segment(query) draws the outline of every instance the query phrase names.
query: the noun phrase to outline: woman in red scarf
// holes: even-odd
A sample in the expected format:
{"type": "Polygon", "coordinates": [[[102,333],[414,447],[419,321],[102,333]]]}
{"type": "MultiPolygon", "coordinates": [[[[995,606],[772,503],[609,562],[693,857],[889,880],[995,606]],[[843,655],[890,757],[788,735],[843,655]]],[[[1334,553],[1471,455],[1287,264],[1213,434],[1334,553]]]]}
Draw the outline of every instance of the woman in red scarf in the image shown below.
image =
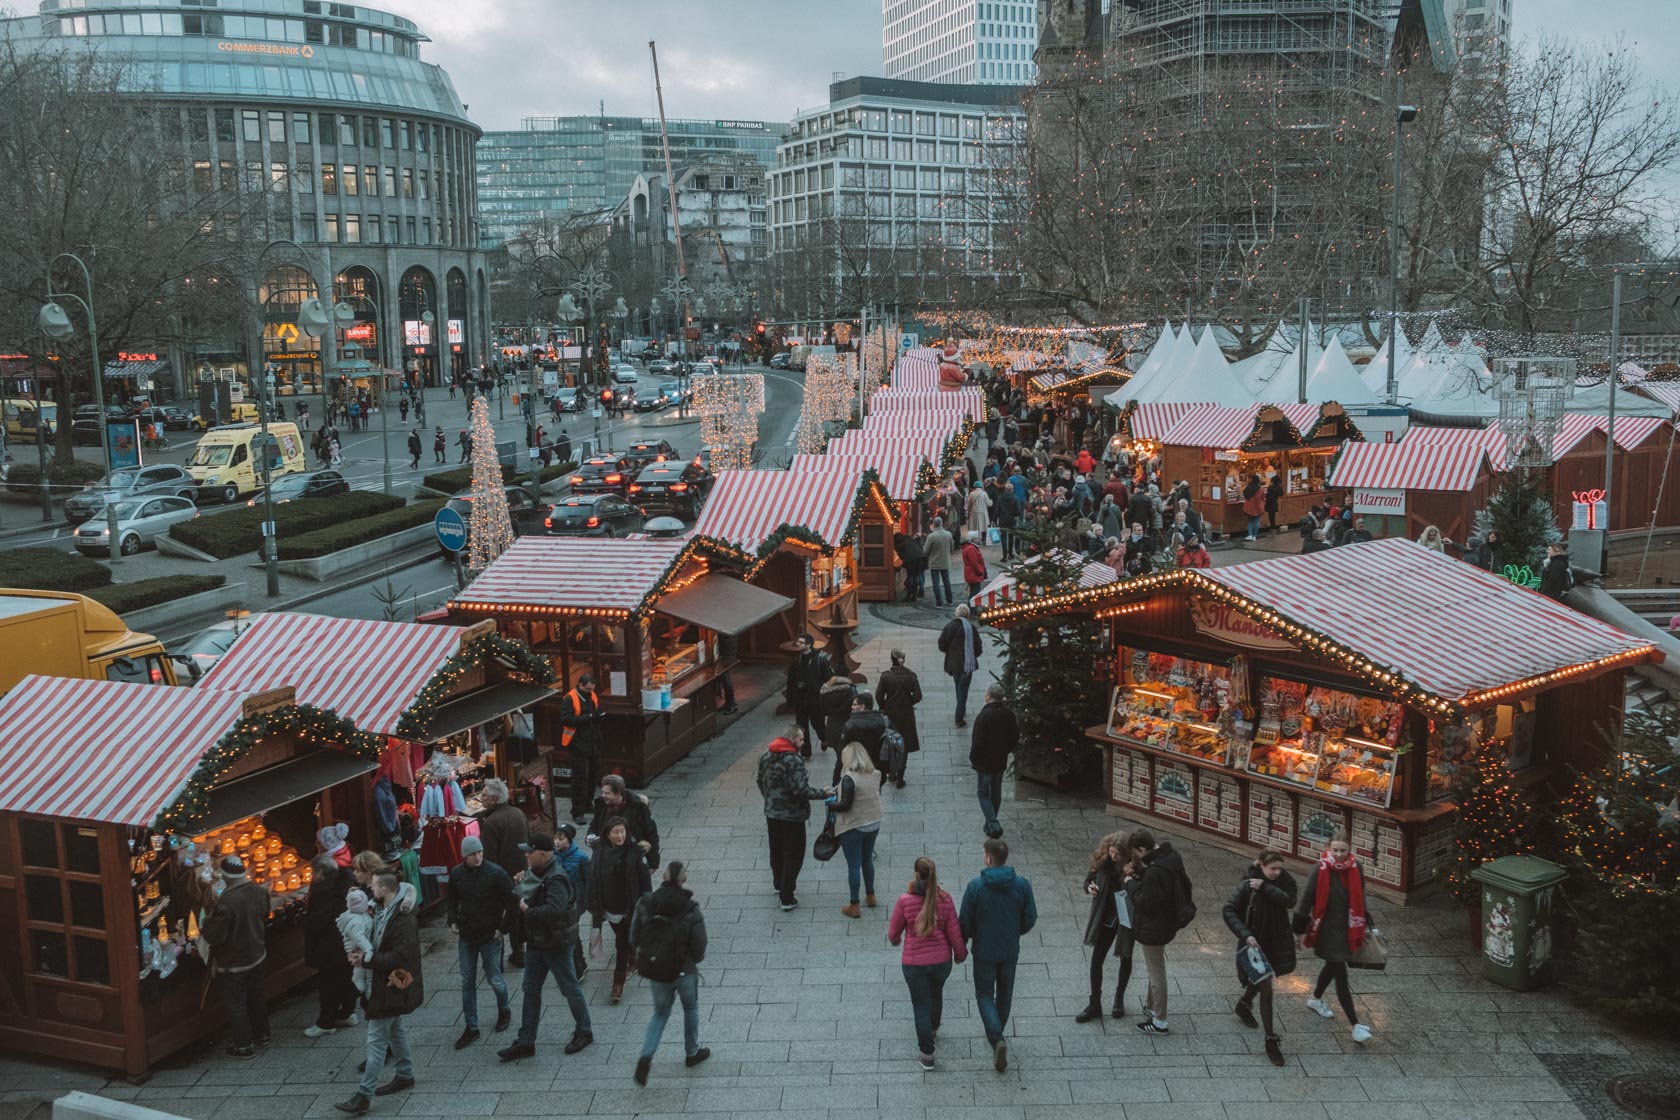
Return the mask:
{"type": "Polygon", "coordinates": [[[1349,983],[1348,962],[1363,944],[1367,933],[1372,929],[1371,918],[1366,901],[1362,868],[1353,855],[1346,835],[1338,831],[1307,880],[1293,924],[1305,947],[1311,948],[1324,963],[1307,1006],[1324,1018],[1334,1018],[1334,1011],[1322,1000],[1329,986],[1334,981],[1337,999],[1353,1027],[1352,1040],[1362,1044],[1371,1038],[1371,1027],[1359,1022],[1349,983]]]}

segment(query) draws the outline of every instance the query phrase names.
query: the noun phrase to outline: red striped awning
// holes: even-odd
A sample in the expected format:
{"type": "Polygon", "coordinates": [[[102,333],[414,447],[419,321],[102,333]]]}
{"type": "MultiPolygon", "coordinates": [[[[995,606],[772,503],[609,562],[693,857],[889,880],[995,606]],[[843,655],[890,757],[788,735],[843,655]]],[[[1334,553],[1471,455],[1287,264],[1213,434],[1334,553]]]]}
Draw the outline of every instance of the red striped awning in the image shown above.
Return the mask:
{"type": "Polygon", "coordinates": [[[889,498],[895,501],[911,501],[929,488],[923,482],[924,468],[935,471],[924,456],[839,452],[830,450],[820,454],[799,454],[794,457],[788,469],[795,472],[833,470],[838,466],[860,479],[865,470],[875,470],[889,498]]]}
{"type": "Polygon", "coordinates": [[[1292,403],[1276,405],[1304,437],[1315,431],[1319,426],[1323,407],[1316,403],[1292,403]]]}
{"type": "MultiPolygon", "coordinates": [[[[1669,422],[1658,417],[1634,416],[1617,416],[1614,432],[1616,446],[1623,450],[1631,450],[1638,447],[1669,422]]],[[[1608,418],[1604,418],[1606,431],[1608,428],[1608,418]]]]}
{"type": "Polygon", "coordinates": [[[260,614],[196,687],[250,693],[292,685],[297,702],[332,710],[362,730],[387,735],[396,735],[398,721],[447,659],[460,651],[460,627],[341,618],[289,613],[260,614]]]}
{"type": "Polygon", "coordinates": [[[1183,417],[1198,406],[1185,403],[1143,402],[1137,404],[1129,414],[1128,424],[1130,433],[1133,439],[1158,441],[1183,417]]]}
{"type": "Polygon", "coordinates": [[[518,539],[455,598],[453,603],[635,611],[641,608],[690,542],[682,539],[626,540],[607,538],[576,539],[529,536],[518,539]]]}
{"type": "Polygon", "coordinates": [[[1502,431],[1496,425],[1483,429],[1410,427],[1401,440],[1401,444],[1415,446],[1425,444],[1437,447],[1478,450],[1486,454],[1493,469],[1497,472],[1504,471],[1507,459],[1507,442],[1502,431]]]}
{"type": "Polygon", "coordinates": [[[1415,443],[1407,439],[1395,444],[1349,442],[1343,448],[1328,482],[1329,487],[1341,489],[1354,487],[1451,491],[1468,491],[1474,487],[1485,471],[1491,472],[1485,448],[1467,442],[1456,444],[1415,443]]]}
{"type": "Polygon", "coordinates": [[[960,412],[871,411],[860,430],[863,434],[876,435],[936,434],[948,440],[962,430],[965,418],[960,412]]]}
{"type": "MultiPolygon", "coordinates": [[[[1102,561],[1084,560],[1077,554],[1064,550],[1056,550],[1051,554],[1057,562],[1064,565],[1078,563],[1079,567],[1072,582],[1057,591],[1082,590],[1103,586],[1117,581],[1120,577],[1112,566],[1102,561]]],[[[970,602],[982,608],[994,607],[1003,603],[1023,601],[1031,596],[1014,574],[1006,572],[993,577],[970,602]]],[[[1027,567],[1041,562],[1041,557],[1035,556],[1022,561],[1018,567],[1027,567]]]]}
{"type": "MultiPolygon", "coordinates": [[[[1505,471],[1509,457],[1509,440],[1496,420],[1485,429],[1411,427],[1401,442],[1428,443],[1437,445],[1478,446],[1484,448],[1495,471],[1505,471]]],[[[1568,454],[1594,433],[1607,431],[1608,418],[1602,415],[1566,413],[1559,417],[1552,441],[1551,456],[1554,460],[1568,454]]],[[[1616,444],[1625,450],[1638,445],[1666,421],[1652,417],[1618,417],[1616,444]]]]}
{"type": "Polygon", "coordinates": [[[965,386],[960,388],[927,390],[882,388],[870,397],[867,412],[872,415],[878,412],[906,412],[938,414],[956,414],[960,420],[964,415],[982,423],[987,417],[987,408],[983,394],[975,387],[965,386]]]}
{"type": "Polygon", "coordinates": [[[207,752],[242,719],[245,693],[28,675],[0,701],[0,762],[8,778],[0,792],[0,810],[131,826],[145,826],[177,799],[207,752]]]}
{"type": "Polygon", "coordinates": [[[882,458],[909,457],[924,458],[937,466],[941,461],[952,436],[935,431],[916,431],[897,434],[888,434],[862,430],[855,430],[828,442],[826,453],[835,454],[877,456],[882,458]]]}
{"type": "Polygon", "coordinates": [[[860,475],[850,471],[798,472],[757,470],[720,472],[694,529],[695,535],[714,539],[755,554],[772,536],[785,527],[801,527],[831,548],[843,543],[860,495],[860,475]]]}
{"type": "Polygon", "coordinates": [[[1262,410],[1268,406],[1259,404],[1235,408],[1208,404],[1196,406],[1171,427],[1160,439],[1163,444],[1219,449],[1239,448],[1254,432],[1257,418],[1262,410]]]}
{"type": "Polygon", "coordinates": [[[1645,380],[1632,387],[1633,391],[1665,404],[1676,413],[1680,413],[1680,381],[1665,381],[1661,382],[1645,380]]]}

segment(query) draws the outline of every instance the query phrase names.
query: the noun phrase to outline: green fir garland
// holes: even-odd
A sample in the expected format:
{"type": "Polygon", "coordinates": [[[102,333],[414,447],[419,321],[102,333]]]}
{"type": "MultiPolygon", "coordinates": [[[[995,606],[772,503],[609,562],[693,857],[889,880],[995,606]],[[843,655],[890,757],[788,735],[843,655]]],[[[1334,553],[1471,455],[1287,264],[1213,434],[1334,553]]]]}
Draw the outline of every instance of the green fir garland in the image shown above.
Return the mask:
{"type": "Polygon", "coordinates": [[[534,653],[526,643],[489,632],[470,641],[456,654],[449,658],[419,691],[414,702],[399,719],[396,733],[401,737],[420,742],[427,741],[439,707],[452,688],[467,674],[491,659],[501,659],[514,664],[513,674],[537,684],[548,685],[554,681],[554,670],[548,659],[534,653]]]}

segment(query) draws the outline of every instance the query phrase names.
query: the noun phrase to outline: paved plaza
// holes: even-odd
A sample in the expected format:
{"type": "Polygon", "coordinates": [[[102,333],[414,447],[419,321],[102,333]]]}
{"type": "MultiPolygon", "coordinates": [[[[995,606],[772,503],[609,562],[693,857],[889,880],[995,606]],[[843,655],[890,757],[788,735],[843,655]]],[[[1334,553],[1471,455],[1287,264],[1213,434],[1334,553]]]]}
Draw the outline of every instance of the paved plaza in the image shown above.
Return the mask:
{"type": "MultiPolygon", "coordinates": [[[[1058,795],[1010,780],[1002,817],[1014,865],[1034,883],[1041,919],[1022,947],[1006,1074],[995,1073],[973,1004],[969,965],[957,966],[949,985],[936,1072],[920,1072],[898,951],[885,943],[886,916],[919,853],[936,859],[943,883],[956,895],[980,866],[981,820],[967,763],[967,733],[951,726],[952,696],[925,613],[907,614],[922,625],[887,623],[905,607],[863,612],[863,668],[873,682],[897,645],[922,677],[921,753],[912,756],[907,789],[888,791],[878,856],[880,908],[848,920],[844,860],[805,864],[798,911],[783,913],[771,888],[755,761],[782,723],[766,700],[653,784],[650,794],[667,858],[684,858],[711,937],[701,985],[702,1039],[714,1056],[693,1070],[682,1063],[680,1012],[672,1018],[645,1090],[630,1080],[651,1002],[645,981],[632,977],[622,1006],[609,1005],[610,969],[595,963],[585,981],[597,1042],[577,1057],[561,1055],[572,1022],[551,985],[536,1059],[503,1066],[493,1052],[512,1035],[490,1035],[461,1053],[450,1045],[462,1030],[454,939],[437,915],[424,927],[426,1006],[410,1020],[419,1083],[411,1092],[375,1101],[372,1116],[693,1116],[1002,1120],[1094,1114],[1160,1120],[1610,1120],[1602,1081],[1622,1070],[1672,1067],[1673,1050],[1619,1032],[1551,991],[1519,995],[1484,982],[1465,937],[1465,914],[1445,901],[1376,910],[1393,955],[1386,973],[1354,973],[1359,1002],[1376,1035],[1365,1047],[1351,1043],[1345,1023],[1323,1021],[1303,1006],[1316,960],[1282,982],[1278,1007],[1286,1069],[1268,1065],[1260,1035],[1234,1018],[1234,944],[1219,909],[1245,865],[1239,857],[1197,842],[1177,841],[1194,881],[1200,916],[1169,948],[1172,1035],[1149,1037],[1133,1028],[1144,983],[1140,956],[1124,1020],[1076,1025],[1087,987],[1085,868],[1096,838],[1135,822],[1106,814],[1098,793],[1058,795]]],[[[294,1120],[337,1116],[331,1105],[352,1093],[364,1035],[360,1028],[313,1041],[302,1036],[315,1011],[311,992],[277,1009],[273,1043],[250,1063],[225,1058],[220,1038],[176,1057],[139,1087],[86,1069],[0,1058],[0,1117],[44,1117],[48,1099],[80,1088],[198,1120],[294,1120]]],[[[831,755],[812,760],[813,782],[827,782],[831,755]]],[[[983,670],[1000,664],[989,647],[983,670]]]]}

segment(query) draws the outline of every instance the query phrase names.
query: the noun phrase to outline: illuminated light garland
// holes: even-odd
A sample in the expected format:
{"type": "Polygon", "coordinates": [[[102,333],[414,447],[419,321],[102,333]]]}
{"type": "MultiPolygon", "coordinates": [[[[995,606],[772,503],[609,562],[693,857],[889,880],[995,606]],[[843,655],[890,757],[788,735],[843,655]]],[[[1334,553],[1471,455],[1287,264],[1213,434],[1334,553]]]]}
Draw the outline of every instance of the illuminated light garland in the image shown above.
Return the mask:
{"type": "Polygon", "coordinates": [[[711,471],[751,469],[753,465],[753,449],[757,440],[759,417],[765,410],[765,390],[763,374],[714,372],[696,377],[693,382],[695,405],[701,420],[701,442],[711,453],[711,471]]]}
{"type": "Polygon", "coordinates": [[[484,570],[513,543],[515,536],[486,396],[479,395],[474,398],[471,413],[471,442],[472,464],[471,508],[469,512],[466,568],[473,573],[484,570]]]}
{"type": "Polygon", "coordinates": [[[471,640],[457,653],[448,658],[417,693],[415,699],[399,718],[396,731],[399,737],[422,742],[428,741],[437,710],[454,687],[469,673],[477,670],[490,660],[512,662],[513,667],[507,671],[514,680],[549,686],[556,679],[551,663],[547,658],[535,653],[525,642],[489,632],[471,640]]]}

